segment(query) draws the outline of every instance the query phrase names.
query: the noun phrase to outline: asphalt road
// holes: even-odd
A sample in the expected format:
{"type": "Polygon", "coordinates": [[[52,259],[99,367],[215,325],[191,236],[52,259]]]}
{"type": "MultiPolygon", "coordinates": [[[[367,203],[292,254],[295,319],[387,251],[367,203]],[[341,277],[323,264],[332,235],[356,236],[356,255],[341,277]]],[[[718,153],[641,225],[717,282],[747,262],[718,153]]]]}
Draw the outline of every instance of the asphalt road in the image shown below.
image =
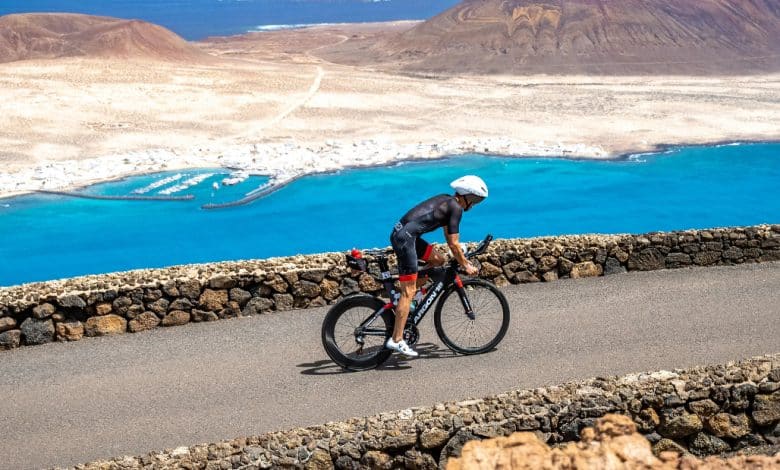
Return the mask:
{"type": "Polygon", "coordinates": [[[780,351],[780,263],[732,267],[659,271],[505,288],[513,312],[510,330],[497,350],[481,356],[454,356],[437,340],[430,313],[422,325],[421,358],[405,362],[394,359],[383,369],[346,374],[329,362],[320,344],[319,331],[325,308],[250,317],[107,338],[92,338],[73,343],[58,343],[0,353],[0,468],[19,469],[64,466],[120,455],[140,455],[152,450],[215,441],[450,400],[472,398],[516,388],[526,388],[589,377],[715,363],[780,351]]]}

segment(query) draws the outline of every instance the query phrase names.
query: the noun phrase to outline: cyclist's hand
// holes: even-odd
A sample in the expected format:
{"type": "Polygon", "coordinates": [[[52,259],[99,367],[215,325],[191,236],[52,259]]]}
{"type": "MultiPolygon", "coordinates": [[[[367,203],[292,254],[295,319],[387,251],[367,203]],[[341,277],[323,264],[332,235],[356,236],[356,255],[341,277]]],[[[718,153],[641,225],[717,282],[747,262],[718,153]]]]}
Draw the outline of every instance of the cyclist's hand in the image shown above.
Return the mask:
{"type": "Polygon", "coordinates": [[[471,276],[474,276],[478,274],[479,270],[474,265],[469,262],[469,263],[466,264],[464,268],[467,274],[471,276]]]}

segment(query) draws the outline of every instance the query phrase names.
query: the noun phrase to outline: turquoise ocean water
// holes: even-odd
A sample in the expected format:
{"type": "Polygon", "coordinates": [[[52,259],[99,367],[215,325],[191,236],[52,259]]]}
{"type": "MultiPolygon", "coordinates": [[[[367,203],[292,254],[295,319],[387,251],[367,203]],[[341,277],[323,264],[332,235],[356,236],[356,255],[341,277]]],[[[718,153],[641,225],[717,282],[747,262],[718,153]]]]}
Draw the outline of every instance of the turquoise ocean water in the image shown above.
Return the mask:
{"type": "Polygon", "coordinates": [[[271,29],[283,26],[306,24],[354,22],[366,22],[415,19],[427,19],[457,4],[459,0],[235,0],[8,0],[1,0],[0,5],[0,15],[15,13],[46,12],[68,12],[133,19],[140,19],[164,26],[189,40],[196,40],[211,36],[221,36],[239,34],[254,30],[271,29]]]}
{"type": "MultiPolygon", "coordinates": [[[[124,195],[157,184],[145,194],[153,195],[200,174],[206,178],[199,184],[174,194],[195,194],[193,201],[173,202],[99,201],[54,196],[32,195],[0,200],[0,286],[86,274],[189,263],[243,259],[387,246],[389,233],[394,222],[417,201],[449,190],[448,182],[469,172],[484,177],[490,188],[490,198],[463,216],[462,239],[474,241],[489,233],[501,238],[586,233],[634,233],[780,222],[780,143],[731,146],[678,148],[667,153],[637,156],[611,161],[596,161],[543,158],[503,158],[472,155],[379,168],[346,170],[341,173],[307,176],[271,195],[246,206],[210,211],[199,208],[203,203],[235,200],[267,181],[262,177],[253,177],[238,185],[213,189],[229,172],[222,170],[183,171],[177,180],[164,185],[159,181],[177,176],[177,171],[143,176],[93,186],[83,191],[95,194],[124,195]]],[[[440,231],[426,237],[431,241],[444,241],[440,231]]]]}

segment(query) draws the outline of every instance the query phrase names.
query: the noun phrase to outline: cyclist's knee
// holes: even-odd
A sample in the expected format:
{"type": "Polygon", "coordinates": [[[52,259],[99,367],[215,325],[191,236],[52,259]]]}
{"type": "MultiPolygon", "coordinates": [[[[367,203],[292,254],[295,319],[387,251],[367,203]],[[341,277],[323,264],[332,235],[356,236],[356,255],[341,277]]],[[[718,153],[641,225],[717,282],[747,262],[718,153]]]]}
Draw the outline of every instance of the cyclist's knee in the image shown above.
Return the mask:
{"type": "Polygon", "coordinates": [[[416,290],[416,279],[414,280],[400,282],[400,291],[401,295],[405,295],[409,297],[413,296],[416,290]]]}
{"type": "Polygon", "coordinates": [[[443,265],[446,261],[443,254],[439,250],[434,248],[432,251],[427,263],[432,266],[439,266],[443,265]]]}

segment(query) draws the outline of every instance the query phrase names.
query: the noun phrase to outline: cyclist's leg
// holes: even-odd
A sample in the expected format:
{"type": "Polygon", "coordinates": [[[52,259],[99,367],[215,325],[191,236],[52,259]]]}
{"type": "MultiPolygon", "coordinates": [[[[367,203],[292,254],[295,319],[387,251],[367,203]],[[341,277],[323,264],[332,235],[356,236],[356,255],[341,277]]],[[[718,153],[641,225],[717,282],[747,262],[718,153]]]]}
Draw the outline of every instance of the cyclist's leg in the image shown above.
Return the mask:
{"type": "Polygon", "coordinates": [[[418,237],[416,243],[416,251],[419,259],[426,262],[427,266],[440,266],[444,264],[446,260],[443,254],[422,238],[418,237]]]}
{"type": "Polygon", "coordinates": [[[399,278],[400,290],[400,297],[395,310],[396,315],[393,336],[393,341],[398,342],[403,339],[403,333],[410,308],[410,304],[416,290],[417,273],[418,269],[417,263],[416,242],[416,237],[409,236],[405,230],[396,230],[391,237],[391,242],[398,259],[399,278]]]}

